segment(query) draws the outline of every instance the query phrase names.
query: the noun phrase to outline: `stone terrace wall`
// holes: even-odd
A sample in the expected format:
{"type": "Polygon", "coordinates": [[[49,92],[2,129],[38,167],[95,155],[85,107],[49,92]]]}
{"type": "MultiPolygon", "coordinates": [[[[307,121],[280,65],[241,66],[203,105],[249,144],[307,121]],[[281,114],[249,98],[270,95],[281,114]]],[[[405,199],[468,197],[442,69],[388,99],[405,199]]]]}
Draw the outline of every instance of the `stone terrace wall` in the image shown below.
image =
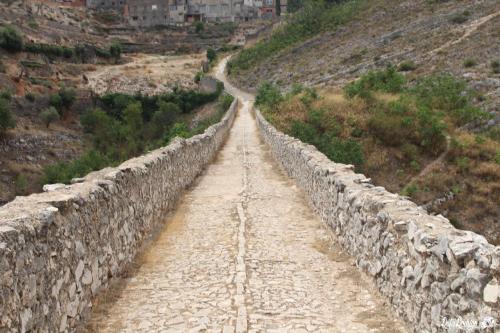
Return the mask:
{"type": "Polygon", "coordinates": [[[443,318],[485,320],[493,318],[500,322],[499,292],[500,266],[500,248],[489,244],[484,237],[471,232],[457,230],[443,216],[432,216],[412,202],[398,195],[387,192],[384,188],[373,186],[364,175],[354,173],[352,166],[334,163],[316,149],[278,131],[264,119],[260,112],[256,110],[256,116],[260,130],[275,157],[306,193],[312,206],[326,224],[333,230],[342,246],[354,257],[359,268],[372,276],[380,292],[390,300],[395,311],[407,321],[410,328],[415,332],[436,332],[447,331],[442,325],[443,318]]]}
{"type": "Polygon", "coordinates": [[[109,168],[89,174],[82,182],[44,193],[19,198],[0,208],[0,332],[25,332],[33,329],[37,332],[58,332],[73,331],[91,305],[91,301],[98,291],[106,286],[111,278],[121,273],[132,260],[145,239],[149,238],[154,230],[164,222],[166,213],[173,208],[182,192],[214,157],[226,138],[234,118],[237,104],[235,100],[221,122],[210,127],[204,133],[186,140],[178,139],[168,146],[128,161],[116,168],[109,168]]]}

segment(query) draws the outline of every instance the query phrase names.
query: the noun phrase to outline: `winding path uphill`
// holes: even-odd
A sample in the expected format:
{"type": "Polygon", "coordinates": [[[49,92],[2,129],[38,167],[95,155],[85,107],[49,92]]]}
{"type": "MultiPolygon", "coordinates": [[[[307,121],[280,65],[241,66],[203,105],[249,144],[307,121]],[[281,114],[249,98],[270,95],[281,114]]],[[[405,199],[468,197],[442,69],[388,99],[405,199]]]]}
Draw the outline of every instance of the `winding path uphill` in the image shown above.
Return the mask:
{"type": "Polygon", "coordinates": [[[338,249],[309,207],[302,193],[272,159],[267,147],[260,139],[256,122],[251,112],[253,97],[238,90],[229,84],[223,75],[226,60],[217,68],[217,76],[226,83],[226,89],[240,99],[240,108],[229,137],[217,158],[184,196],[175,213],[167,219],[166,227],[138,259],[137,265],[115,290],[99,300],[88,322],[87,331],[96,332],[348,332],[406,332],[402,323],[393,318],[390,310],[353,264],[353,260],[338,249]]]}

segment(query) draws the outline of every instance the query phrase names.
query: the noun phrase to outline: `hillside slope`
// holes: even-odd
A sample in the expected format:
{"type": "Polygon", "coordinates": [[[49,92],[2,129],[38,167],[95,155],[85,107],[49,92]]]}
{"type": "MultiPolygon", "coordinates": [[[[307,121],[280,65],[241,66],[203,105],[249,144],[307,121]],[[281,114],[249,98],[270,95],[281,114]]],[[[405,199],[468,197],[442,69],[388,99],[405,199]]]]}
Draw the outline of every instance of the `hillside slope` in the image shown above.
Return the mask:
{"type": "Polygon", "coordinates": [[[333,161],[355,165],[357,170],[372,178],[375,184],[410,197],[432,213],[446,215],[457,227],[475,231],[486,236],[491,243],[500,244],[498,221],[500,212],[500,3],[494,0],[478,1],[372,1],[353,0],[320,10],[308,8],[291,19],[292,25],[286,25],[273,36],[264,38],[260,43],[243,51],[232,60],[228,70],[232,80],[241,87],[257,93],[257,103],[264,115],[280,130],[315,146],[333,161]]]}
{"type": "Polygon", "coordinates": [[[473,87],[480,89],[489,97],[488,106],[492,108],[500,98],[500,74],[492,72],[491,62],[500,58],[500,3],[496,0],[435,2],[423,0],[401,1],[394,0],[382,1],[368,1],[355,19],[333,31],[326,32],[274,55],[254,68],[234,74],[233,79],[246,89],[253,90],[263,81],[272,81],[286,88],[295,83],[314,85],[342,86],[370,69],[383,68],[389,64],[396,64],[410,60],[415,62],[419,67],[411,74],[415,76],[436,71],[447,71],[467,79],[473,87]],[[463,64],[468,59],[476,61],[477,65],[466,68],[463,64]]]}

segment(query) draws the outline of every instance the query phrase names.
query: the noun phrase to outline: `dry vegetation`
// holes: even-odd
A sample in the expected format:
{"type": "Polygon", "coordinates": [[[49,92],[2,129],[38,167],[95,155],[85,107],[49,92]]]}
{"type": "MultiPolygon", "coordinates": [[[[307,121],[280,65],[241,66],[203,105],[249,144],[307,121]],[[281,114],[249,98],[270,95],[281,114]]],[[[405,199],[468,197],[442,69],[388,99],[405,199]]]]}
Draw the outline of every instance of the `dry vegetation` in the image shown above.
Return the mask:
{"type": "MultiPolygon", "coordinates": [[[[427,78],[415,87],[397,88],[398,92],[385,92],[366,85],[360,90],[353,88],[356,83],[346,87],[344,91],[333,88],[325,88],[317,91],[296,86],[286,95],[281,95],[273,85],[265,85],[259,89],[257,101],[267,118],[282,131],[314,145],[334,161],[356,165],[356,169],[371,178],[376,185],[384,186],[390,191],[409,196],[418,203],[427,207],[430,212],[444,214],[458,227],[475,231],[485,235],[492,243],[499,244],[500,236],[497,226],[497,220],[500,213],[500,143],[496,129],[476,134],[468,133],[460,127],[472,119],[489,118],[489,115],[471,106],[472,96],[470,101],[460,100],[461,96],[466,96],[463,90],[454,90],[462,87],[459,81],[445,81],[430,77],[439,83],[432,88],[442,92],[430,98],[417,96],[421,84],[430,84],[427,78]],[[358,93],[348,96],[353,89],[358,93]],[[459,105],[463,108],[464,112],[458,112],[459,105]]],[[[367,82],[362,79],[356,82],[367,82]]]]}

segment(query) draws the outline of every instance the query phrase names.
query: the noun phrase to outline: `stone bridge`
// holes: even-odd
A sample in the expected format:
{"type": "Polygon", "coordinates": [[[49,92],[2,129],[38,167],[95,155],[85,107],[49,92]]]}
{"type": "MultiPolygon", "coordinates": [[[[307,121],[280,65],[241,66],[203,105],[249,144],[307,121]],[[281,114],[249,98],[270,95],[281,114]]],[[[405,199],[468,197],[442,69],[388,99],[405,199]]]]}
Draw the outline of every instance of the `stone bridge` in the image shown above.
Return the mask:
{"type": "MultiPolygon", "coordinates": [[[[315,149],[277,131],[252,107],[253,98],[225,82],[227,90],[238,98],[222,121],[201,135],[175,143],[119,166],[90,174],[83,182],[13,201],[0,209],[0,332],[344,332],[461,332],[460,325],[451,325],[453,319],[478,320],[477,326],[492,326],[499,315],[500,250],[475,233],[456,230],[444,217],[429,215],[410,201],[372,185],[363,175],[355,174],[350,166],[333,163],[315,149]]],[[[224,81],[224,60],[217,70],[217,76],[224,81]]]]}

